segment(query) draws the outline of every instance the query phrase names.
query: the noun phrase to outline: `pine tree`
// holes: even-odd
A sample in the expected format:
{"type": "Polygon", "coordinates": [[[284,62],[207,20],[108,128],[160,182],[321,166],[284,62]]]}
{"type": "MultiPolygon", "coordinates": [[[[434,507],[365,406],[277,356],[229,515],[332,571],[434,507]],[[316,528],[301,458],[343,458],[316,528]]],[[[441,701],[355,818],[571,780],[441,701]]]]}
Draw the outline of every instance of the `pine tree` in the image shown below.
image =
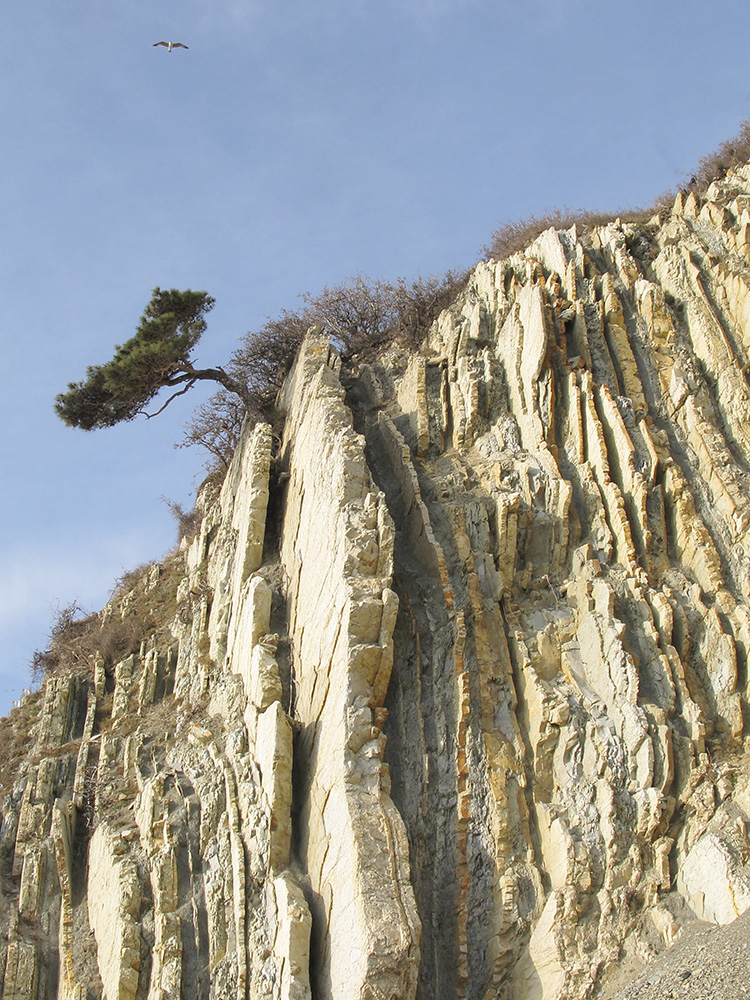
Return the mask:
{"type": "Polygon", "coordinates": [[[162,412],[176,397],[185,394],[200,380],[211,380],[219,383],[249,406],[250,401],[246,386],[221,368],[196,369],[191,362],[191,354],[206,329],[205,315],[214,306],[214,299],[203,291],[160,290],[157,286],[142,316],[134,336],[124,344],[115,346],[114,356],[106,364],[87,367],[85,380],[67,385],[69,390],[56,396],[55,411],[67,425],[92,430],[131,420],[140,414],[152,416],[162,412]],[[147,414],[145,408],[163,387],[177,389],[155,413],[147,414]]]}

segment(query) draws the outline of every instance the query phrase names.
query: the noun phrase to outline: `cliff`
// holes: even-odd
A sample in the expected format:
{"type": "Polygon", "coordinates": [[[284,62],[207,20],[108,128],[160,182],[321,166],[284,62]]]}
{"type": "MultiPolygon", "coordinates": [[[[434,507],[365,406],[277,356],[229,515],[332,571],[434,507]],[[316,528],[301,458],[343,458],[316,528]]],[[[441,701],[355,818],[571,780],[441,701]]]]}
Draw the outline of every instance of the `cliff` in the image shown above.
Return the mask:
{"type": "Polygon", "coordinates": [[[277,446],[267,425],[247,427],[222,486],[201,491],[199,531],[164,563],[140,572],[82,632],[80,665],[56,672],[5,721],[0,834],[0,995],[4,998],[412,1000],[578,1000],[607,992],[620,976],[671,944],[690,920],[727,924],[750,905],[750,757],[745,748],[750,620],[750,167],[743,167],[645,223],[547,232],[514,257],[477,265],[464,291],[433,325],[419,354],[392,348],[375,361],[344,365],[321,331],[310,331],[280,397],[286,427],[277,446]]]}

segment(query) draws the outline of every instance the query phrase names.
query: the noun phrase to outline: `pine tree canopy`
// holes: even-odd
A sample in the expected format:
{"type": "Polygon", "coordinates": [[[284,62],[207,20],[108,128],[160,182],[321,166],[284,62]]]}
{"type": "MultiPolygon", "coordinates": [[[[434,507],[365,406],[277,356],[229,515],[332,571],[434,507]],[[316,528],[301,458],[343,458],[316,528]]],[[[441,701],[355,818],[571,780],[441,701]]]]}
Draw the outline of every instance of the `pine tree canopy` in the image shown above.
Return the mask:
{"type": "Polygon", "coordinates": [[[123,345],[116,345],[113,358],[104,364],[87,367],[85,380],[67,385],[69,390],[56,396],[55,411],[66,424],[88,430],[112,426],[145,413],[145,408],[163,387],[179,388],[157,412],[161,412],[176,396],[184,394],[199,380],[208,379],[218,382],[247,402],[246,387],[229,377],[223,369],[195,369],[189,357],[206,328],[204,316],[214,306],[214,299],[202,291],[161,290],[157,286],[142,316],[134,336],[123,345]]]}

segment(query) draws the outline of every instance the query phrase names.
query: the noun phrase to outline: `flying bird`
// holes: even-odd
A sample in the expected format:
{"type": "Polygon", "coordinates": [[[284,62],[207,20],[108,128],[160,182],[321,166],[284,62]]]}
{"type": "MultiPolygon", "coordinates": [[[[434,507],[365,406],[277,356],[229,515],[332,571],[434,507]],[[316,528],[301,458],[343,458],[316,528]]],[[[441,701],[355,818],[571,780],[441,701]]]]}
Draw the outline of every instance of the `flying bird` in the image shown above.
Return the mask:
{"type": "Polygon", "coordinates": [[[160,46],[168,47],[167,48],[170,53],[174,48],[181,48],[188,49],[189,47],[180,42],[164,41],[160,41],[156,43],[155,42],[153,47],[160,46]]]}

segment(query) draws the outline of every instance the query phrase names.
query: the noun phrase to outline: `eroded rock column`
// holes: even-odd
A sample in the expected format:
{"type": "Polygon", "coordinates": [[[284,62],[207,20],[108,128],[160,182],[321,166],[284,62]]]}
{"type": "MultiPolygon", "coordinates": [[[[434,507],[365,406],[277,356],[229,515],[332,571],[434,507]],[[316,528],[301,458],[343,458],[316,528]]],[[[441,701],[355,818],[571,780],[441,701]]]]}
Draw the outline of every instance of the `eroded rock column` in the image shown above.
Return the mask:
{"type": "Polygon", "coordinates": [[[288,412],[283,459],[289,478],[281,557],[288,579],[290,634],[294,659],[294,713],[302,728],[297,743],[299,852],[310,877],[313,918],[313,976],[318,996],[340,1000],[407,1000],[415,995],[419,954],[419,924],[409,878],[408,853],[403,825],[390,799],[388,770],[383,764],[383,701],[392,665],[392,634],[399,602],[391,589],[393,527],[382,497],[374,487],[364,457],[364,440],[354,432],[327,338],[309,334],[285,391],[284,404],[288,412]]]}

